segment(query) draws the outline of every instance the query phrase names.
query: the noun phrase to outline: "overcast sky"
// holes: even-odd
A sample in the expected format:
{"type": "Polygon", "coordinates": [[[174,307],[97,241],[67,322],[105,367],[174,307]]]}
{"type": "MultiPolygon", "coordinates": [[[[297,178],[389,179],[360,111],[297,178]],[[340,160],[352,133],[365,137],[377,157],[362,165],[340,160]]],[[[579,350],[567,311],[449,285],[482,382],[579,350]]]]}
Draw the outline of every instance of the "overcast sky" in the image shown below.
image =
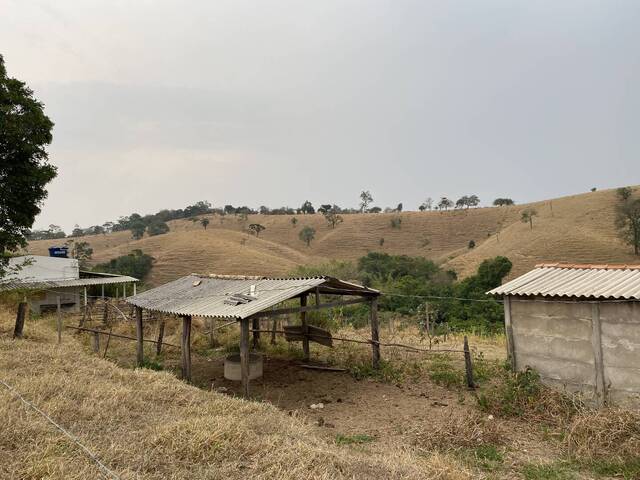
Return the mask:
{"type": "Polygon", "coordinates": [[[502,195],[521,202],[640,182],[640,1],[528,0],[410,1],[406,0],[174,1],[16,1],[0,0],[0,48],[10,75],[26,81],[45,104],[46,112],[56,124],[49,159],[60,168],[36,227],[56,223],[68,230],[77,223],[85,227],[134,212],[149,213],[206,199],[218,207],[224,203],[296,207],[306,200],[356,207],[360,190],[370,189],[376,205],[415,208],[428,196],[478,194],[485,204],[502,195]]]}

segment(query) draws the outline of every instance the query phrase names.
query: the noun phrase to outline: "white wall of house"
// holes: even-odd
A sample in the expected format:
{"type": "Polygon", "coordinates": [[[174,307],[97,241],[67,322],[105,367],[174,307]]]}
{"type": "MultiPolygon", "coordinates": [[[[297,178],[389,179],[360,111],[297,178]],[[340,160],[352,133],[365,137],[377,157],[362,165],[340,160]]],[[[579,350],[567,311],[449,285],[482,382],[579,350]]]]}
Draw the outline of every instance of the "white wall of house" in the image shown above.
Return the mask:
{"type": "Polygon", "coordinates": [[[59,280],[70,280],[79,278],[79,265],[77,259],[30,255],[11,258],[9,263],[10,267],[20,266],[19,270],[10,272],[5,279],[9,280],[34,281],[59,280]]]}

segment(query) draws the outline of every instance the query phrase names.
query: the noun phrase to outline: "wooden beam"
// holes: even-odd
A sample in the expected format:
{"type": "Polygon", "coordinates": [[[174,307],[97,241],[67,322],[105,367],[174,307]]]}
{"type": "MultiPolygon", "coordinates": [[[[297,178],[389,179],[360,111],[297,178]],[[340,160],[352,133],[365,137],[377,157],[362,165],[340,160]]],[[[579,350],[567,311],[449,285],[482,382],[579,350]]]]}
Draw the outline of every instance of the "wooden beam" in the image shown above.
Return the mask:
{"type": "Polygon", "coordinates": [[[137,353],[136,358],[138,367],[142,367],[144,361],[144,357],[143,340],[144,342],[143,334],[142,311],[142,307],[136,307],[136,325],[137,353]]]}
{"type": "Polygon", "coordinates": [[[513,331],[511,313],[511,301],[510,296],[506,295],[503,299],[504,312],[505,320],[505,331],[507,342],[507,349],[508,359],[510,363],[512,371],[516,371],[517,366],[516,359],[516,355],[514,343],[513,331]]]}
{"type": "Polygon", "coordinates": [[[370,317],[372,348],[372,365],[374,369],[378,369],[380,365],[380,356],[379,333],[378,317],[377,312],[378,302],[377,298],[370,301],[370,317]]]}
{"type": "Polygon", "coordinates": [[[249,397],[249,318],[240,320],[241,333],[240,336],[240,354],[241,374],[242,392],[245,397],[249,397]]]}
{"type": "MultiPolygon", "coordinates": [[[[284,308],[275,310],[264,311],[255,315],[261,317],[271,317],[279,315],[288,314],[300,313],[342,306],[371,302],[371,296],[366,298],[360,298],[348,300],[343,300],[317,305],[307,305],[299,307],[284,308]]],[[[305,294],[304,298],[306,298],[305,294]]]]}
{"type": "Polygon", "coordinates": [[[308,332],[309,334],[306,315],[306,310],[303,309],[307,306],[307,295],[300,296],[300,303],[301,307],[300,312],[300,319],[302,328],[303,340],[302,338],[303,354],[303,360],[308,361],[310,357],[309,339],[308,332]]]}
{"type": "Polygon", "coordinates": [[[604,367],[602,347],[601,330],[600,311],[598,303],[592,303],[592,338],[591,336],[594,358],[596,396],[597,406],[600,407],[604,406],[606,399],[606,389],[604,375],[604,367]]]}
{"type": "Polygon", "coordinates": [[[186,315],[182,316],[183,322],[182,335],[181,354],[182,378],[188,382],[191,382],[191,353],[190,348],[191,326],[192,316],[186,315]]]}
{"type": "Polygon", "coordinates": [[[475,389],[476,387],[474,380],[471,355],[467,337],[465,334],[464,338],[463,351],[464,349],[465,370],[465,374],[467,386],[470,389],[475,389]]]}

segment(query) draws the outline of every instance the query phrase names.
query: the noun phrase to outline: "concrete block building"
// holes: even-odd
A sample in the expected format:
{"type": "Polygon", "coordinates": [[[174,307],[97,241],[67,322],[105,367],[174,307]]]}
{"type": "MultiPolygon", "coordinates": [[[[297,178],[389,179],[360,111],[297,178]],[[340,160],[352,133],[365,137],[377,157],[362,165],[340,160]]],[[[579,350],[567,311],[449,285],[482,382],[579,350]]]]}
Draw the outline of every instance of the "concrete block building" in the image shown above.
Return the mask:
{"type": "Polygon", "coordinates": [[[640,407],[640,265],[538,264],[535,269],[489,292],[504,299],[505,323],[509,358],[515,370],[522,370],[529,366],[537,370],[545,382],[570,392],[581,392],[585,398],[599,405],[607,403],[623,406],[640,407]]]}

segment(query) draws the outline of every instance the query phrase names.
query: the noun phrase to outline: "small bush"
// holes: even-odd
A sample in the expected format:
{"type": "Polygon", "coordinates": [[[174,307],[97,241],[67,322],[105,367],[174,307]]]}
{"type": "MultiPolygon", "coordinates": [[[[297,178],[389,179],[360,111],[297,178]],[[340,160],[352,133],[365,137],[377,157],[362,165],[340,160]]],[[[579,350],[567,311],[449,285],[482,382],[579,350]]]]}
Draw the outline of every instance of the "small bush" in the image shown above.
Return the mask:
{"type": "Polygon", "coordinates": [[[152,360],[148,359],[145,358],[141,366],[143,368],[156,371],[162,371],[164,366],[157,361],[152,360]]]}
{"type": "Polygon", "coordinates": [[[394,216],[396,217],[391,218],[390,222],[391,228],[398,229],[402,228],[401,227],[402,222],[402,218],[398,216],[394,216]]]}
{"type": "Polygon", "coordinates": [[[371,442],[375,439],[370,436],[365,434],[345,435],[341,434],[337,434],[334,442],[338,445],[343,445],[362,444],[371,442]]]}

